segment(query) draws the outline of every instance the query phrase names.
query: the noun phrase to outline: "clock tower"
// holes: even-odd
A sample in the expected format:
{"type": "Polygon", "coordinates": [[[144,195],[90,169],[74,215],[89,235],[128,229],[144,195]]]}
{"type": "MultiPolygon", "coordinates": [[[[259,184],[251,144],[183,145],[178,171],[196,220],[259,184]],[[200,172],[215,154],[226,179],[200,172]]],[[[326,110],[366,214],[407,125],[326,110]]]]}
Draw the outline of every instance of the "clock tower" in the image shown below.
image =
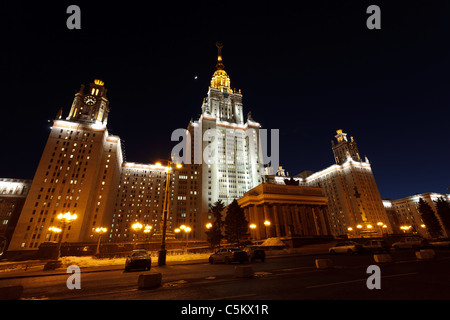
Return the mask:
{"type": "Polygon", "coordinates": [[[96,80],[90,84],[88,91],[83,84],[80,90],[76,93],[71,106],[70,112],[66,119],[62,119],[62,111],[59,112],[50,129],[50,133],[32,182],[29,192],[9,246],[9,250],[38,250],[41,244],[48,241],[77,242],[95,242],[98,236],[94,230],[98,227],[102,227],[111,224],[111,215],[114,209],[123,158],[120,137],[109,134],[106,125],[109,110],[104,83],[100,80],[96,80]],[[77,215],[77,219],[65,230],[64,235],[50,232],[49,228],[53,226],[61,227],[62,223],[58,219],[58,215],[68,213],[77,215]]]}
{"type": "Polygon", "coordinates": [[[68,121],[77,121],[100,125],[101,126],[106,127],[108,114],[109,114],[109,102],[106,96],[106,89],[103,81],[96,79],[94,83],[90,83],[90,88],[86,91],[84,85],[81,85],[80,91],[76,93],[71,108],[69,115],[67,118],[68,121]]]}

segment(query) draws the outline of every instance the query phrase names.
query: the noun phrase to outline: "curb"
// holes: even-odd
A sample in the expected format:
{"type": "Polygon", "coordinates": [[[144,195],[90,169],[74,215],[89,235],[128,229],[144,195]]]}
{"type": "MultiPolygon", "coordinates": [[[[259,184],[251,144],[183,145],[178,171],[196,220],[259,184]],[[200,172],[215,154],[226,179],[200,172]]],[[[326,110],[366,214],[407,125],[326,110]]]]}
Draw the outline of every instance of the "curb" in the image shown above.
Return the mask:
{"type": "MultiPolygon", "coordinates": [[[[29,270],[30,274],[13,275],[9,275],[4,277],[0,274],[0,280],[15,279],[37,277],[67,275],[66,270],[67,266],[62,266],[64,267],[53,270],[53,272],[37,271],[30,271],[29,270]]],[[[80,267],[82,273],[87,273],[104,272],[122,270],[125,268],[121,265],[114,265],[112,266],[92,266],[80,267]]],[[[302,256],[307,256],[328,255],[328,252],[311,252],[305,253],[297,252],[295,253],[290,253],[270,255],[266,255],[266,259],[273,259],[289,257],[302,256]]],[[[160,266],[163,268],[167,266],[186,265],[208,263],[208,259],[200,259],[196,260],[174,261],[168,263],[164,266],[160,266]]],[[[156,261],[152,263],[152,268],[159,267],[156,261]]],[[[37,263],[32,266],[44,266],[45,262],[40,263],[42,264],[37,263]]],[[[14,265],[21,265],[19,263],[14,265]]]]}

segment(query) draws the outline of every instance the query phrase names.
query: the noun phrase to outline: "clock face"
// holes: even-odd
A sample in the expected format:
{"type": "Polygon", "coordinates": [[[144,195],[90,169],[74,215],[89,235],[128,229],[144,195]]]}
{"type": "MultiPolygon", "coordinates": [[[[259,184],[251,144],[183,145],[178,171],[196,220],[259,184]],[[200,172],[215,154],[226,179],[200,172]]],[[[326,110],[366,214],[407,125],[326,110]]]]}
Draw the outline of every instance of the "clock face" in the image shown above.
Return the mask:
{"type": "Polygon", "coordinates": [[[91,96],[86,96],[84,99],[84,103],[87,105],[92,105],[96,103],[96,101],[95,97],[91,96]]]}

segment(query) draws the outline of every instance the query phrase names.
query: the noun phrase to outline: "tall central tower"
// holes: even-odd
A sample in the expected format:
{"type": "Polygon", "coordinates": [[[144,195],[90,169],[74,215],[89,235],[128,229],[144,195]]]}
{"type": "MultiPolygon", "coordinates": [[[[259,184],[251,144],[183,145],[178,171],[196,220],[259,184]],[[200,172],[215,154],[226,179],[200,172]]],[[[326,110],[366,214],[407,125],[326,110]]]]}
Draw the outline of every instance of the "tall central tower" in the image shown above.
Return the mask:
{"type": "MultiPolygon", "coordinates": [[[[186,165],[187,177],[201,180],[192,184],[200,189],[197,196],[189,194],[191,204],[197,206],[193,208],[183,207],[184,200],[176,205],[177,220],[194,227],[196,238],[205,238],[205,225],[212,221],[211,206],[218,200],[222,200],[226,205],[243,196],[245,192],[255,187],[262,182],[262,164],[259,158],[259,132],[260,124],[252,119],[249,112],[245,121],[244,117],[241,90],[232,89],[230,78],[226,72],[222,57],[223,44],[217,43],[218,52],[216,69],[212,76],[210,86],[201,106],[202,112],[200,118],[196,121],[191,120],[188,127],[189,135],[188,142],[191,152],[187,154],[187,159],[192,165],[186,165]],[[185,211],[193,209],[192,214],[185,211]],[[187,167],[193,167],[192,171],[187,167]]],[[[197,192],[192,188],[192,192],[197,192]]]]}
{"type": "Polygon", "coordinates": [[[202,106],[202,114],[215,117],[217,120],[241,125],[244,123],[243,119],[242,96],[240,90],[237,92],[231,88],[231,83],[230,78],[224,69],[222,58],[221,50],[223,46],[221,43],[217,43],[218,53],[218,60],[215,71],[212,77],[207,97],[202,106]]]}

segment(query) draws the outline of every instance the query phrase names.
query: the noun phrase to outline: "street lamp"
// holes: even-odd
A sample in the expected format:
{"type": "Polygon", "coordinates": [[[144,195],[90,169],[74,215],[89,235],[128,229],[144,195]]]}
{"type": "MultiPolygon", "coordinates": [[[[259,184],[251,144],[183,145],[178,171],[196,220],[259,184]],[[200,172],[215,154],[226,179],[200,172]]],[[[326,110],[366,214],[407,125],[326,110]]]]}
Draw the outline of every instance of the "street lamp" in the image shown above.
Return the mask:
{"type": "Polygon", "coordinates": [[[249,225],[249,227],[251,230],[255,230],[257,228],[256,224],[253,224],[253,223],[249,225]]]}
{"type": "MultiPolygon", "coordinates": [[[[141,223],[137,222],[135,223],[130,227],[136,232],[137,232],[141,230],[143,226],[141,223]]],[[[134,241],[134,248],[136,248],[136,245],[139,238],[139,236],[137,233],[136,241],[134,241]]]]}
{"type": "Polygon", "coordinates": [[[405,226],[401,226],[400,229],[402,229],[404,233],[407,233],[405,232],[409,230],[413,227],[409,225],[410,226],[403,225],[405,226]]]}
{"type": "MultiPolygon", "coordinates": [[[[177,234],[181,232],[187,233],[186,234],[186,248],[188,245],[188,236],[191,230],[192,230],[189,226],[181,225],[180,227],[175,229],[174,232],[177,234]]],[[[212,228],[212,225],[211,226],[212,228]]]]}
{"type": "Polygon", "coordinates": [[[271,222],[267,220],[266,221],[265,219],[264,224],[266,228],[266,238],[269,238],[269,231],[270,231],[269,227],[271,226],[271,222]]]}
{"type": "Polygon", "coordinates": [[[63,229],[53,226],[48,229],[51,233],[50,234],[49,240],[51,241],[52,234],[53,232],[58,233],[60,233],[62,230],[63,229]]]}
{"type": "MultiPolygon", "coordinates": [[[[147,234],[149,234],[151,232],[152,228],[152,227],[151,225],[147,225],[144,227],[144,231],[143,232],[147,234]]],[[[147,240],[151,239],[150,238],[150,236],[147,236],[147,240]]]]}
{"type": "Polygon", "coordinates": [[[191,228],[189,227],[185,227],[184,231],[186,234],[186,249],[188,246],[188,241],[189,233],[191,232],[191,228]]]}
{"type": "Polygon", "coordinates": [[[69,212],[68,212],[64,214],[60,213],[57,217],[57,219],[61,221],[62,225],[62,229],[60,238],[59,239],[57,252],[57,256],[56,260],[58,260],[60,257],[60,253],[61,245],[65,230],[68,224],[77,219],[77,215],[76,214],[72,214],[69,212]]]}
{"type": "Polygon", "coordinates": [[[100,252],[99,250],[100,246],[100,242],[102,234],[107,232],[107,229],[103,227],[99,227],[95,229],[95,232],[98,233],[98,241],[96,250],[96,254],[97,256],[100,252]]]}
{"type": "MultiPolygon", "coordinates": [[[[166,250],[165,243],[167,224],[167,220],[169,201],[169,186],[170,182],[171,170],[173,163],[173,161],[167,159],[168,163],[165,190],[163,209],[163,226],[161,243],[161,247],[158,253],[158,265],[161,266],[166,264],[166,250]]],[[[176,168],[182,168],[182,164],[176,164],[176,168]]],[[[159,165],[161,165],[160,162],[159,165]]]]}

